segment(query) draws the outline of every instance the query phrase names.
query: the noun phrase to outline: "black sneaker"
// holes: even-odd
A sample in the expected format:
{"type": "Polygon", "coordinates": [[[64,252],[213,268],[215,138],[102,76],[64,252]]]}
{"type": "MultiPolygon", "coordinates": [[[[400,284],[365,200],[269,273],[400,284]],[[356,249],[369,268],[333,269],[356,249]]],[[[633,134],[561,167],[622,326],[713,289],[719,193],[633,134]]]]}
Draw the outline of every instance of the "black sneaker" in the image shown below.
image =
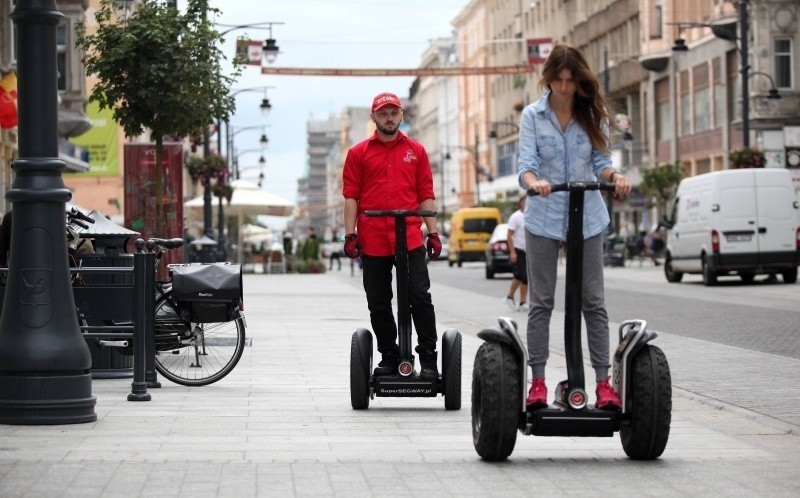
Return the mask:
{"type": "Polygon", "coordinates": [[[427,351],[425,352],[420,352],[419,355],[420,363],[421,367],[420,378],[426,380],[438,380],[439,376],[437,365],[437,351],[427,351]]]}
{"type": "Polygon", "coordinates": [[[382,353],[382,360],[374,370],[373,376],[382,376],[395,375],[397,372],[400,360],[399,355],[397,352],[382,353]]]}

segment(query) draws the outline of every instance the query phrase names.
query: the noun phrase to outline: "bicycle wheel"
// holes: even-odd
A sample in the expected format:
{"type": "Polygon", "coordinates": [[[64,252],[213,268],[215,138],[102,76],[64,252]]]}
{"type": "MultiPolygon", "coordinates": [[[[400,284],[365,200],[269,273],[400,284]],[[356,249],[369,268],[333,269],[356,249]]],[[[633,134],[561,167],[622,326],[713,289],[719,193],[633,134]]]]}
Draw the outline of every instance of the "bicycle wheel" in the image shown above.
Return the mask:
{"type": "Polygon", "coordinates": [[[156,347],[155,362],[156,370],[167,379],[175,383],[187,386],[204,386],[215,382],[226,376],[236,365],[242,356],[245,342],[245,329],[242,316],[237,313],[238,318],[227,322],[211,323],[190,323],[181,319],[175,302],[171,297],[170,291],[157,300],[155,309],[156,347]]]}

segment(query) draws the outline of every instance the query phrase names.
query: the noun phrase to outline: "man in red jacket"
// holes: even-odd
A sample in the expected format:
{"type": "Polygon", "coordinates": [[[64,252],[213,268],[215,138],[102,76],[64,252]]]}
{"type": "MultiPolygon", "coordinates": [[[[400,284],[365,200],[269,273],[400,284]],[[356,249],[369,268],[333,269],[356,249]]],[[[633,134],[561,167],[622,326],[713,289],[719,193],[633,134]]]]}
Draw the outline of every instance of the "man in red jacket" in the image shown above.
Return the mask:
{"type": "MultiPolygon", "coordinates": [[[[397,328],[391,304],[392,296],[392,268],[395,263],[395,238],[394,217],[364,217],[365,210],[434,210],[434,198],[432,172],[427,154],[423,146],[398,130],[403,118],[402,104],[397,96],[391,93],[380,93],[373,100],[371,117],[376,127],[374,135],[352,147],[348,152],[343,171],[344,221],[346,233],[345,254],[352,259],[362,257],[363,281],[372,323],[382,360],[375,370],[374,375],[393,375],[397,370],[400,360],[397,342],[397,328]]],[[[426,218],[408,217],[406,234],[409,260],[409,300],[413,322],[418,336],[416,351],[419,355],[421,367],[420,378],[433,381],[438,378],[436,345],[437,339],[434,308],[429,290],[430,284],[426,258],[436,259],[442,250],[434,216],[426,218]],[[423,220],[428,230],[427,244],[423,244],[423,233],[421,227],[423,220]]]]}

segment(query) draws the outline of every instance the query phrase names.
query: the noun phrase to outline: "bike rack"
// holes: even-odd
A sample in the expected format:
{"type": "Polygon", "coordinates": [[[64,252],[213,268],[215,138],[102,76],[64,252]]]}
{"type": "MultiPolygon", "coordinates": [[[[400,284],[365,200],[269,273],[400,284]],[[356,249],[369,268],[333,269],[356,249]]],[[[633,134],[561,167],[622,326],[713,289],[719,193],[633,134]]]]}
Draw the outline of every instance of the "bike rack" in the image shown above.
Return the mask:
{"type": "MultiPolygon", "coordinates": [[[[155,368],[155,265],[156,257],[155,253],[143,251],[146,242],[139,238],[136,242],[137,251],[133,256],[133,267],[84,267],[70,268],[70,272],[88,274],[92,273],[103,274],[133,274],[133,315],[132,325],[104,325],[80,326],[83,337],[110,340],[132,340],[134,348],[133,375],[132,389],[127,399],[131,401],[150,401],[151,397],[146,388],[160,388],[155,368]]],[[[0,268],[0,273],[8,272],[8,268],[0,268]]]]}

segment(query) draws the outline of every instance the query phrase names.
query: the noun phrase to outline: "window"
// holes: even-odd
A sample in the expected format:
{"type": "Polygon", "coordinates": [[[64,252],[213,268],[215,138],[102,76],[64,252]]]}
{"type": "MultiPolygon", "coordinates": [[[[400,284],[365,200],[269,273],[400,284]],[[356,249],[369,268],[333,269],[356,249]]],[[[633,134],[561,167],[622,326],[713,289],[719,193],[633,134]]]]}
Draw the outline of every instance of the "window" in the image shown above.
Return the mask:
{"type": "Polygon", "coordinates": [[[656,0],[652,8],[650,20],[650,39],[658,39],[662,38],[662,25],[663,21],[662,16],[662,6],[659,0],[656,0]]]}
{"type": "Polygon", "coordinates": [[[680,136],[686,136],[692,133],[692,98],[689,87],[689,73],[688,70],[679,73],[678,78],[679,82],[680,104],[680,136]]]}
{"type": "Polygon", "coordinates": [[[514,141],[515,142],[506,143],[498,146],[497,150],[498,158],[498,176],[512,175],[516,173],[516,160],[518,152],[518,142],[514,141]]]}
{"type": "Polygon", "coordinates": [[[709,80],[709,65],[704,63],[693,67],[692,72],[692,76],[694,95],[694,133],[711,130],[711,110],[709,80]]]}
{"type": "Polygon", "coordinates": [[[792,60],[791,39],[774,39],[775,67],[775,85],[779,88],[792,88],[792,73],[791,62],[792,60]]]}
{"type": "Polygon", "coordinates": [[[721,58],[715,58],[712,62],[713,77],[714,107],[714,121],[712,125],[713,128],[720,128],[724,126],[725,122],[725,113],[726,97],[725,88],[722,82],[723,81],[721,65],[721,58]]]}
{"type": "Polygon", "coordinates": [[[63,91],[67,90],[66,80],[67,70],[66,30],[66,26],[62,22],[56,29],[57,58],[58,84],[58,90],[63,91]]]}
{"type": "Polygon", "coordinates": [[[669,89],[669,78],[664,78],[655,82],[654,91],[657,117],[656,118],[656,139],[660,141],[672,138],[672,131],[673,116],[670,108],[669,89]]]}
{"type": "Polygon", "coordinates": [[[727,60],[728,74],[728,108],[732,110],[731,115],[731,120],[738,120],[742,118],[741,94],[742,95],[740,82],[738,54],[735,50],[729,52],[726,56],[727,60]]]}

